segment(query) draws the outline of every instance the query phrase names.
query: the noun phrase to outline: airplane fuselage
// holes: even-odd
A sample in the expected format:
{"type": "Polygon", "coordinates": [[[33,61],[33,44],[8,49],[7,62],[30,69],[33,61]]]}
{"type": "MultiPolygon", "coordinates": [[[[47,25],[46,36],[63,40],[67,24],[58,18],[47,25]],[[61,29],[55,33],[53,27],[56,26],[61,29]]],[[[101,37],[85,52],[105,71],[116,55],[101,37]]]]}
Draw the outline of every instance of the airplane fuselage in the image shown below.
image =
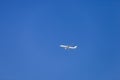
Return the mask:
{"type": "Polygon", "coordinates": [[[73,46],[65,45],[61,45],[59,46],[65,49],[76,49],[77,47],[78,46],[73,46]]]}

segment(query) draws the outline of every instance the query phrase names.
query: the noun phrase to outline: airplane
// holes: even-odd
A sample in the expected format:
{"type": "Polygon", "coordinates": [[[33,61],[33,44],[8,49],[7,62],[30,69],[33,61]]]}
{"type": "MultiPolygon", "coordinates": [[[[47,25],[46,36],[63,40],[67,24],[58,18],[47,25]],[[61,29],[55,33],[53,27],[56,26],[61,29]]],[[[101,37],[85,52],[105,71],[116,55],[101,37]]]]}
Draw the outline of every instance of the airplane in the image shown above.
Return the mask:
{"type": "Polygon", "coordinates": [[[73,46],[65,45],[61,45],[59,46],[65,49],[65,50],[68,49],[76,49],[77,47],[78,46],[73,46]]]}

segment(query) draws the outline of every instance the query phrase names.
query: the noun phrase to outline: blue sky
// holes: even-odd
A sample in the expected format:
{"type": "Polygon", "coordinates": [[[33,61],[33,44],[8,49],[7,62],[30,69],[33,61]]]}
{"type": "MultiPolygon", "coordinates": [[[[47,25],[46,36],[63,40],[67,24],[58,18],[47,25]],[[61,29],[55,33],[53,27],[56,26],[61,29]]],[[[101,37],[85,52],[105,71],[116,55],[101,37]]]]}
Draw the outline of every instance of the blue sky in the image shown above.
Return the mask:
{"type": "Polygon", "coordinates": [[[93,0],[89,1],[90,0],[72,0],[48,1],[34,0],[36,1],[28,0],[23,0],[3,1],[1,0],[0,3],[0,50],[0,80],[120,80],[120,21],[120,1],[114,0],[101,0],[97,1],[93,0]],[[73,44],[78,45],[78,49],[66,51],[58,46],[61,44],[73,44]]]}

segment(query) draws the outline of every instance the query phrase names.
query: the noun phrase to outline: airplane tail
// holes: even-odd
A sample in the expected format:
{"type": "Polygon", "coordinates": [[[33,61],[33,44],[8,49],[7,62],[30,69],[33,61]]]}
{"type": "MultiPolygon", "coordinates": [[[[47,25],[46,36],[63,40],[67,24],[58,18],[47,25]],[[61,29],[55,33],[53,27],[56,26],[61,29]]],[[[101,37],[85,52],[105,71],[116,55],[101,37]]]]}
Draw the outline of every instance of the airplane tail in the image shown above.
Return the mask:
{"type": "Polygon", "coordinates": [[[77,46],[74,46],[74,48],[77,48],[77,46]]]}

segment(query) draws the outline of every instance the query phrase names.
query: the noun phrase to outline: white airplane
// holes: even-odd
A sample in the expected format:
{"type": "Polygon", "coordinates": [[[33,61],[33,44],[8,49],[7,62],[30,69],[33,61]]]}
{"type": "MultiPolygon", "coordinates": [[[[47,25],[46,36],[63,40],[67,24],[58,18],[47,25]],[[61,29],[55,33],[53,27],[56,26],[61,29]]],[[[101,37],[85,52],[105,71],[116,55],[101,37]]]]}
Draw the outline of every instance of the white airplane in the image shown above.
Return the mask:
{"type": "Polygon", "coordinates": [[[73,46],[65,45],[61,45],[59,46],[65,49],[76,49],[77,47],[78,46],[73,46]]]}

